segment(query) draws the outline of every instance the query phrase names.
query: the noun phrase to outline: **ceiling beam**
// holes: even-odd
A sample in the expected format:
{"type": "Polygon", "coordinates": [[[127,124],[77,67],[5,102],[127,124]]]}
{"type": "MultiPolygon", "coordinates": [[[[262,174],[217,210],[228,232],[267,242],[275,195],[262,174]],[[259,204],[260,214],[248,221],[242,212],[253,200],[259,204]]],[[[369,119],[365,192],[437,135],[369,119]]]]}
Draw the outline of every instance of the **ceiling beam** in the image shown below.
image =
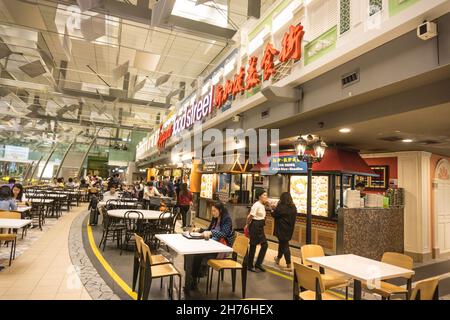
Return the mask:
{"type": "MultiPolygon", "coordinates": [[[[59,122],[60,123],[68,123],[77,124],[77,125],[90,127],[93,125],[100,127],[111,128],[117,128],[117,124],[111,123],[107,123],[96,121],[90,121],[74,119],[66,118],[58,118],[40,114],[36,113],[34,114],[33,114],[32,118],[38,119],[49,120],[55,120],[59,122]]],[[[137,131],[148,132],[153,132],[153,128],[147,128],[131,126],[124,125],[120,125],[120,129],[137,131]]]]}

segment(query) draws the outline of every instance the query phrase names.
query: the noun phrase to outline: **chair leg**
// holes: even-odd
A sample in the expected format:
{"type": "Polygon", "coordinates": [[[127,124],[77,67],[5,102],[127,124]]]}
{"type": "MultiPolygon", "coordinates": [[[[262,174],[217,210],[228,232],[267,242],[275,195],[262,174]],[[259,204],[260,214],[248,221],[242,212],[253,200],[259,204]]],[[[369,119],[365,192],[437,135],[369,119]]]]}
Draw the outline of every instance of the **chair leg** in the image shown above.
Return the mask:
{"type": "Polygon", "coordinates": [[[173,299],[173,276],[170,276],[169,289],[169,297],[172,301],[173,299]]]}
{"type": "Polygon", "coordinates": [[[135,289],[137,281],[139,269],[139,261],[135,256],[133,266],[133,272],[132,287],[132,291],[135,292],[135,289]]]}
{"type": "Polygon", "coordinates": [[[220,272],[221,278],[222,283],[224,280],[224,271],[222,270],[221,274],[220,272]]]}
{"type": "Polygon", "coordinates": [[[182,280],[181,275],[178,275],[179,279],[178,295],[178,300],[181,300],[181,290],[182,282],[181,284],[182,280]]]}
{"type": "Polygon", "coordinates": [[[9,266],[11,266],[13,254],[14,245],[12,243],[11,248],[10,257],[9,262],[9,266]]]}
{"type": "Polygon", "coordinates": [[[160,285],[160,289],[164,288],[163,287],[163,279],[161,276],[160,285]]]}
{"type": "Polygon", "coordinates": [[[212,288],[213,276],[214,269],[211,269],[211,274],[209,284],[209,292],[212,292],[212,288]]]}
{"type": "Polygon", "coordinates": [[[236,269],[232,269],[231,271],[232,281],[232,290],[233,294],[235,292],[236,280],[236,269]]]}
{"type": "Polygon", "coordinates": [[[348,300],[348,286],[346,286],[345,295],[346,300],[348,300]]]}
{"type": "Polygon", "coordinates": [[[247,273],[247,268],[245,265],[241,270],[242,289],[242,298],[245,299],[246,295],[246,291],[247,273]]]}
{"type": "Polygon", "coordinates": [[[217,285],[217,289],[216,300],[219,300],[219,294],[220,286],[221,278],[221,274],[222,270],[219,270],[218,273],[217,285]]]}
{"type": "Polygon", "coordinates": [[[207,270],[207,277],[206,281],[207,279],[206,288],[206,295],[208,294],[209,284],[210,268],[208,265],[207,270]]]}

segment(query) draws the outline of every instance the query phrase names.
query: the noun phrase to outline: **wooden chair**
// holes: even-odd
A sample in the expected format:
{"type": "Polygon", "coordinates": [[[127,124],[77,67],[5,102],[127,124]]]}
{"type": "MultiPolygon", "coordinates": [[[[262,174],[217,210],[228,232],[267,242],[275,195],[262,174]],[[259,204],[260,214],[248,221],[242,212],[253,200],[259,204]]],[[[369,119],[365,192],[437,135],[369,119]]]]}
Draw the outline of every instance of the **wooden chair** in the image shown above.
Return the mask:
{"type": "MultiPolygon", "coordinates": [[[[3,219],[22,219],[22,213],[17,211],[5,211],[1,210],[0,213],[0,218],[3,219]]],[[[28,226],[22,228],[22,239],[23,239],[25,231],[28,226]]],[[[17,233],[17,230],[14,230],[15,233],[17,233]]],[[[9,233],[11,233],[11,230],[9,230],[9,233]]]]}
{"type": "MultiPolygon", "coordinates": [[[[139,276],[140,278],[141,274],[140,272],[139,272],[142,254],[142,247],[141,243],[145,240],[140,236],[138,234],[134,234],[135,242],[135,250],[133,266],[133,276],[132,289],[135,293],[135,289],[137,282],[139,276]]],[[[162,255],[152,255],[151,258],[151,264],[153,265],[157,265],[161,264],[170,263],[170,262],[167,258],[162,255]]],[[[138,296],[140,293],[142,288],[138,288],[138,296]]],[[[161,279],[161,288],[162,286],[162,277],[161,279]]],[[[141,283],[141,281],[138,282],[141,283]]]]}
{"type": "Polygon", "coordinates": [[[11,248],[10,256],[9,261],[9,266],[11,266],[11,262],[15,259],[16,246],[17,240],[17,234],[0,234],[0,243],[3,241],[5,241],[5,243],[10,242],[12,243],[11,248]]]}
{"type": "Polygon", "coordinates": [[[138,294],[138,300],[148,300],[151,284],[153,279],[170,277],[170,283],[169,294],[171,299],[173,299],[173,277],[176,276],[179,278],[178,295],[178,299],[181,300],[181,279],[182,281],[181,273],[174,267],[172,263],[168,263],[156,265],[152,265],[152,255],[149,246],[140,240],[142,252],[140,267],[140,272],[142,276],[139,277],[140,281],[140,288],[142,288],[141,295],[138,294]]]}
{"type": "Polygon", "coordinates": [[[236,271],[241,269],[242,293],[242,297],[245,298],[246,292],[247,268],[247,257],[249,245],[249,239],[242,235],[238,235],[235,240],[233,244],[233,252],[232,259],[211,259],[207,261],[208,266],[207,281],[206,290],[206,294],[208,294],[208,287],[210,292],[211,290],[214,270],[218,271],[217,291],[216,297],[217,301],[219,298],[220,280],[223,275],[225,270],[231,270],[232,280],[232,292],[235,292],[236,276],[236,271]],[[243,263],[241,264],[237,261],[237,257],[239,254],[243,259],[243,263]],[[210,271],[211,269],[211,277],[209,280],[210,271]]]}
{"type": "Polygon", "coordinates": [[[323,282],[323,278],[319,271],[310,267],[300,264],[294,262],[294,300],[343,300],[343,299],[335,295],[328,293],[323,282]]]}
{"type": "MultiPolygon", "coordinates": [[[[321,275],[322,281],[326,290],[329,290],[331,288],[344,287],[345,285],[346,291],[346,299],[348,299],[348,291],[349,279],[345,278],[345,277],[329,275],[325,274],[324,269],[320,267],[319,271],[321,275]]],[[[308,258],[324,257],[325,255],[323,248],[319,245],[305,245],[301,247],[302,264],[306,266],[313,267],[313,265],[305,260],[308,258]]]]}
{"type": "Polygon", "coordinates": [[[435,277],[417,282],[412,292],[411,296],[411,300],[439,300],[439,279],[438,277],[435,277]]]}
{"type": "MultiPolygon", "coordinates": [[[[367,284],[364,284],[363,286],[365,290],[381,295],[383,300],[389,300],[392,295],[399,294],[405,294],[406,299],[409,300],[411,291],[412,283],[412,276],[408,277],[402,277],[407,280],[407,287],[405,288],[383,281],[380,282],[380,286],[377,288],[368,288],[367,284]]],[[[381,262],[389,264],[406,269],[411,270],[413,269],[413,259],[406,255],[398,253],[392,252],[385,252],[382,257],[381,262]]]]}

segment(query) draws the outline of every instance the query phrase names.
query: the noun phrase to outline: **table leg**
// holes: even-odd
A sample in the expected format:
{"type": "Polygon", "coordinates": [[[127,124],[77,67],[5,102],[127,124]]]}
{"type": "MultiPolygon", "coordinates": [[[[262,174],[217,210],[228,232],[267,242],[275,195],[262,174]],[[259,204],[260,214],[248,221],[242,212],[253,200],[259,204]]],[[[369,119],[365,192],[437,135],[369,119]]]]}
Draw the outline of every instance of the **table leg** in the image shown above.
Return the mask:
{"type": "Polygon", "coordinates": [[[185,255],[184,258],[185,281],[185,290],[191,290],[195,288],[195,278],[193,277],[194,263],[194,255],[185,255]]]}
{"type": "Polygon", "coordinates": [[[362,288],[361,281],[355,279],[354,282],[353,295],[353,299],[356,300],[361,300],[362,290],[362,288]]]}

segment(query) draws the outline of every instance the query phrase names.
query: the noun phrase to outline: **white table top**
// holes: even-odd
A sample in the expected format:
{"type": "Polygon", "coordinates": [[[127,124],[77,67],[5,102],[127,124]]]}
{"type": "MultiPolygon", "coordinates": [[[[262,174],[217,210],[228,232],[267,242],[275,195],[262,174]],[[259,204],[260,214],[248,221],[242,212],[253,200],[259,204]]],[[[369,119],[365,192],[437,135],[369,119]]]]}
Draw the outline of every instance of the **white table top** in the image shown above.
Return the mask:
{"type": "Polygon", "coordinates": [[[52,193],[48,194],[42,193],[33,193],[35,194],[30,194],[31,197],[38,198],[55,198],[57,197],[64,198],[68,196],[65,194],[52,193]]]}
{"type": "Polygon", "coordinates": [[[98,203],[99,206],[106,206],[107,202],[110,201],[114,204],[121,203],[130,203],[134,205],[135,204],[139,201],[136,199],[108,199],[107,201],[103,200],[98,203]]]}
{"type": "Polygon", "coordinates": [[[32,220],[22,219],[0,219],[0,228],[11,229],[18,229],[23,227],[32,223],[32,220]]]}
{"type": "MultiPolygon", "coordinates": [[[[162,212],[154,210],[150,210],[130,209],[116,209],[114,210],[108,210],[107,213],[109,216],[117,218],[124,218],[126,212],[131,211],[138,211],[142,213],[144,217],[144,220],[158,220],[162,212]]],[[[129,217],[134,217],[132,213],[129,217]]],[[[168,216],[170,216],[170,213],[167,213],[168,216]]],[[[135,216],[136,216],[137,219],[137,213],[135,216]]]]}
{"type": "Polygon", "coordinates": [[[232,253],[233,249],[221,243],[211,239],[210,240],[198,239],[188,239],[181,234],[157,234],[156,237],[163,242],[172,249],[178,254],[183,255],[201,254],[214,253],[232,253]]]}
{"type": "Polygon", "coordinates": [[[25,200],[28,202],[35,203],[43,203],[47,204],[49,203],[53,203],[54,201],[55,200],[51,199],[35,198],[33,198],[25,200]]]}
{"type": "Polygon", "coordinates": [[[24,212],[28,211],[32,209],[32,207],[28,206],[18,206],[17,210],[13,210],[13,211],[24,212]]]}
{"type": "Polygon", "coordinates": [[[410,270],[363,257],[350,254],[348,255],[339,255],[322,257],[310,258],[306,259],[308,262],[342,274],[354,279],[362,281],[385,280],[400,277],[408,277],[415,274],[414,270],[410,270]]]}

